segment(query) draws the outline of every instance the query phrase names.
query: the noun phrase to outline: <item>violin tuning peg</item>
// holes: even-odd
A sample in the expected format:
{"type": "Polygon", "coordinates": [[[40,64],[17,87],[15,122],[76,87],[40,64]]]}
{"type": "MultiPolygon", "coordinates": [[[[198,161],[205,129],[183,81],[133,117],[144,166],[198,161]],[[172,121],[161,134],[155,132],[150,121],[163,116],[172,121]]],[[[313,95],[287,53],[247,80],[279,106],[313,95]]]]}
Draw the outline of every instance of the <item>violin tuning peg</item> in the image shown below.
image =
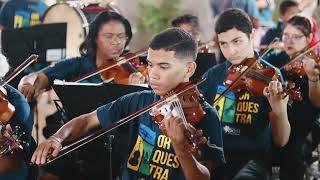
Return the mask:
{"type": "Polygon", "coordinates": [[[201,130],[196,130],[195,135],[197,137],[199,137],[203,136],[203,131],[201,130]]]}
{"type": "Polygon", "coordinates": [[[206,143],[207,141],[208,140],[204,137],[201,137],[197,144],[200,145],[202,145],[206,143]]]}

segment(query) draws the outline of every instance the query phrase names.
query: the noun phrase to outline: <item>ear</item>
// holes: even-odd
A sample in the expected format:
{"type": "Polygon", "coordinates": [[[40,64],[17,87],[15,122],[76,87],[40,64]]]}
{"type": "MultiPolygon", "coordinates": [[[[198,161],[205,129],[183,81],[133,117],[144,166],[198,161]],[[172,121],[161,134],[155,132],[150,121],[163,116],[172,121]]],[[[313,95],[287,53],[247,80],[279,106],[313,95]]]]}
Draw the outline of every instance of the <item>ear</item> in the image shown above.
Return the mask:
{"type": "Polygon", "coordinates": [[[310,44],[313,38],[313,33],[310,33],[308,37],[307,38],[307,43],[310,44]]]}
{"type": "Polygon", "coordinates": [[[254,28],[253,28],[251,33],[250,33],[249,37],[252,42],[254,42],[254,40],[257,34],[257,30],[254,28]]]}
{"type": "Polygon", "coordinates": [[[196,67],[197,66],[195,62],[193,61],[191,62],[187,62],[186,71],[185,75],[184,76],[185,80],[189,80],[191,76],[195,73],[196,67]]]}

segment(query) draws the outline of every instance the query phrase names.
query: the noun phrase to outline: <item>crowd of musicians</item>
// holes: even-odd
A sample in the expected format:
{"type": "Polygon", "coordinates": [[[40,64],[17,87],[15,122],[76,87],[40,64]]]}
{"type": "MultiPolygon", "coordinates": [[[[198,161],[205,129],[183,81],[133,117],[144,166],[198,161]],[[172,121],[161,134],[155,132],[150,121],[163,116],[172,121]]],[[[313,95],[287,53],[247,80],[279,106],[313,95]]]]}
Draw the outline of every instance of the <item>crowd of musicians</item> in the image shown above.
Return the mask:
{"type": "MultiPolygon", "coordinates": [[[[307,169],[313,162],[312,154],[318,147],[320,136],[320,66],[318,22],[310,17],[300,14],[300,4],[295,1],[286,0],[281,2],[279,10],[280,20],[276,26],[267,30],[263,36],[257,36],[256,29],[259,21],[243,9],[237,8],[224,9],[216,16],[213,39],[209,43],[200,42],[199,17],[190,14],[186,14],[173,18],[171,22],[172,27],[153,35],[146,50],[136,53],[128,53],[131,39],[134,35],[129,20],[119,13],[112,11],[101,11],[89,25],[89,33],[79,48],[80,56],[65,59],[39,70],[28,74],[21,78],[18,87],[8,85],[20,66],[10,74],[10,64],[5,56],[0,55],[0,74],[1,80],[0,91],[0,179],[151,179],[168,179],[267,180],[272,179],[272,167],[279,167],[279,179],[284,180],[302,180],[306,178],[307,169]],[[50,90],[56,79],[84,83],[110,83],[130,86],[144,85],[147,89],[125,95],[90,112],[68,120],[55,132],[42,142],[36,143],[31,136],[33,121],[33,113],[28,103],[34,102],[41,93],[50,90]],[[197,53],[208,53],[213,48],[217,54],[217,64],[211,67],[204,67],[208,70],[198,79],[191,79],[197,68],[197,53]],[[110,145],[113,150],[109,157],[105,142],[113,136],[115,141],[110,145]],[[135,62],[136,58],[143,54],[147,56],[145,61],[135,62]],[[258,49],[255,44],[258,37],[261,44],[258,49]]],[[[34,60],[38,56],[32,56],[28,59],[34,60]]],[[[6,26],[2,25],[0,29],[5,30],[6,26]]]]}

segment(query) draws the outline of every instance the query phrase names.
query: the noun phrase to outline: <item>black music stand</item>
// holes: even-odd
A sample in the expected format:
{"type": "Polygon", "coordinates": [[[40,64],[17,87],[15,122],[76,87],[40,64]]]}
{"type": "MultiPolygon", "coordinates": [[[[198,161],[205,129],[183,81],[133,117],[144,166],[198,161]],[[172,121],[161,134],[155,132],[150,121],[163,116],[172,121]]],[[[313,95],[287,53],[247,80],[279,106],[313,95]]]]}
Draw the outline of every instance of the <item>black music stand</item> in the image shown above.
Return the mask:
{"type": "Polygon", "coordinates": [[[195,73],[193,75],[190,79],[193,80],[201,77],[208,69],[217,64],[216,57],[214,53],[199,53],[198,52],[196,61],[197,67],[195,73]]]}
{"type": "Polygon", "coordinates": [[[112,84],[108,83],[108,84],[97,85],[93,84],[84,84],[78,83],[80,84],[62,84],[60,85],[54,84],[53,87],[54,90],[57,94],[69,119],[71,119],[78,116],[92,111],[99,107],[116,99],[122,96],[130,93],[144,90],[149,89],[145,87],[128,85],[112,84]]]}
{"type": "MultiPolygon", "coordinates": [[[[83,85],[82,86],[80,82],[78,85],[74,84],[75,85],[60,85],[54,84],[53,87],[54,90],[57,94],[60,99],[63,106],[64,110],[69,118],[73,118],[82,114],[90,112],[94,110],[98,107],[114,100],[122,96],[134,92],[149,89],[144,87],[127,85],[111,84],[93,85],[91,84],[83,85]]],[[[126,152],[126,148],[122,148],[127,146],[126,141],[128,138],[127,132],[112,131],[107,135],[101,136],[105,139],[103,140],[104,146],[107,151],[107,170],[106,172],[109,179],[114,179],[115,175],[120,173],[120,165],[121,161],[118,159],[124,159],[126,152]],[[113,141],[115,135],[118,139],[119,137],[118,141],[113,141]],[[113,154],[113,148],[117,153],[113,154]],[[117,169],[113,169],[114,166],[117,169]]],[[[93,147],[98,147],[101,141],[94,141],[89,144],[96,143],[93,147]]],[[[90,148],[88,152],[95,150],[96,154],[98,149],[90,148]]]]}
{"type": "MultiPolygon", "coordinates": [[[[49,50],[57,50],[54,52],[60,52],[63,59],[66,46],[66,35],[67,23],[55,23],[53,24],[43,24],[27,27],[7,30],[3,31],[1,36],[2,52],[8,59],[11,69],[15,69],[17,67],[27,58],[32,54],[38,54],[39,56],[38,60],[29,67],[14,80],[19,80],[22,76],[30,73],[31,72],[37,71],[48,65],[47,58],[47,52],[53,52],[49,50]]],[[[9,83],[15,87],[17,87],[18,82],[9,83]]]]}

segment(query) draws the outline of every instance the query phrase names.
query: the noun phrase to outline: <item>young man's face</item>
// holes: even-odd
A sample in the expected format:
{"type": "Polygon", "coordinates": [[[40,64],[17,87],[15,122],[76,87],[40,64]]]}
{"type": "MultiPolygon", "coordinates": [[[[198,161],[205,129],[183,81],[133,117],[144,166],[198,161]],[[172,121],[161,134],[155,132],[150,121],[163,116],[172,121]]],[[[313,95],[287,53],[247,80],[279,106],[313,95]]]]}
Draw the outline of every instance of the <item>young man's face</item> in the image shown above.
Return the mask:
{"type": "Polygon", "coordinates": [[[253,47],[252,32],[249,36],[251,37],[246,36],[248,35],[242,32],[234,28],[222,33],[221,33],[217,35],[220,47],[221,50],[224,56],[230,63],[235,64],[239,64],[246,58],[252,58],[254,55],[253,47]]]}
{"type": "Polygon", "coordinates": [[[281,15],[280,16],[280,17],[283,23],[286,24],[287,24],[287,23],[290,19],[292,17],[298,14],[300,11],[298,7],[299,6],[293,6],[289,8],[285,11],[285,13],[281,15]]]}
{"type": "Polygon", "coordinates": [[[190,78],[194,72],[196,66],[192,59],[189,60],[185,59],[180,60],[175,57],[174,51],[166,51],[161,49],[159,50],[153,50],[149,48],[148,53],[147,62],[148,60],[148,66],[149,84],[156,94],[161,96],[166,95],[169,91],[173,89],[182,82],[188,82],[190,78]]]}

